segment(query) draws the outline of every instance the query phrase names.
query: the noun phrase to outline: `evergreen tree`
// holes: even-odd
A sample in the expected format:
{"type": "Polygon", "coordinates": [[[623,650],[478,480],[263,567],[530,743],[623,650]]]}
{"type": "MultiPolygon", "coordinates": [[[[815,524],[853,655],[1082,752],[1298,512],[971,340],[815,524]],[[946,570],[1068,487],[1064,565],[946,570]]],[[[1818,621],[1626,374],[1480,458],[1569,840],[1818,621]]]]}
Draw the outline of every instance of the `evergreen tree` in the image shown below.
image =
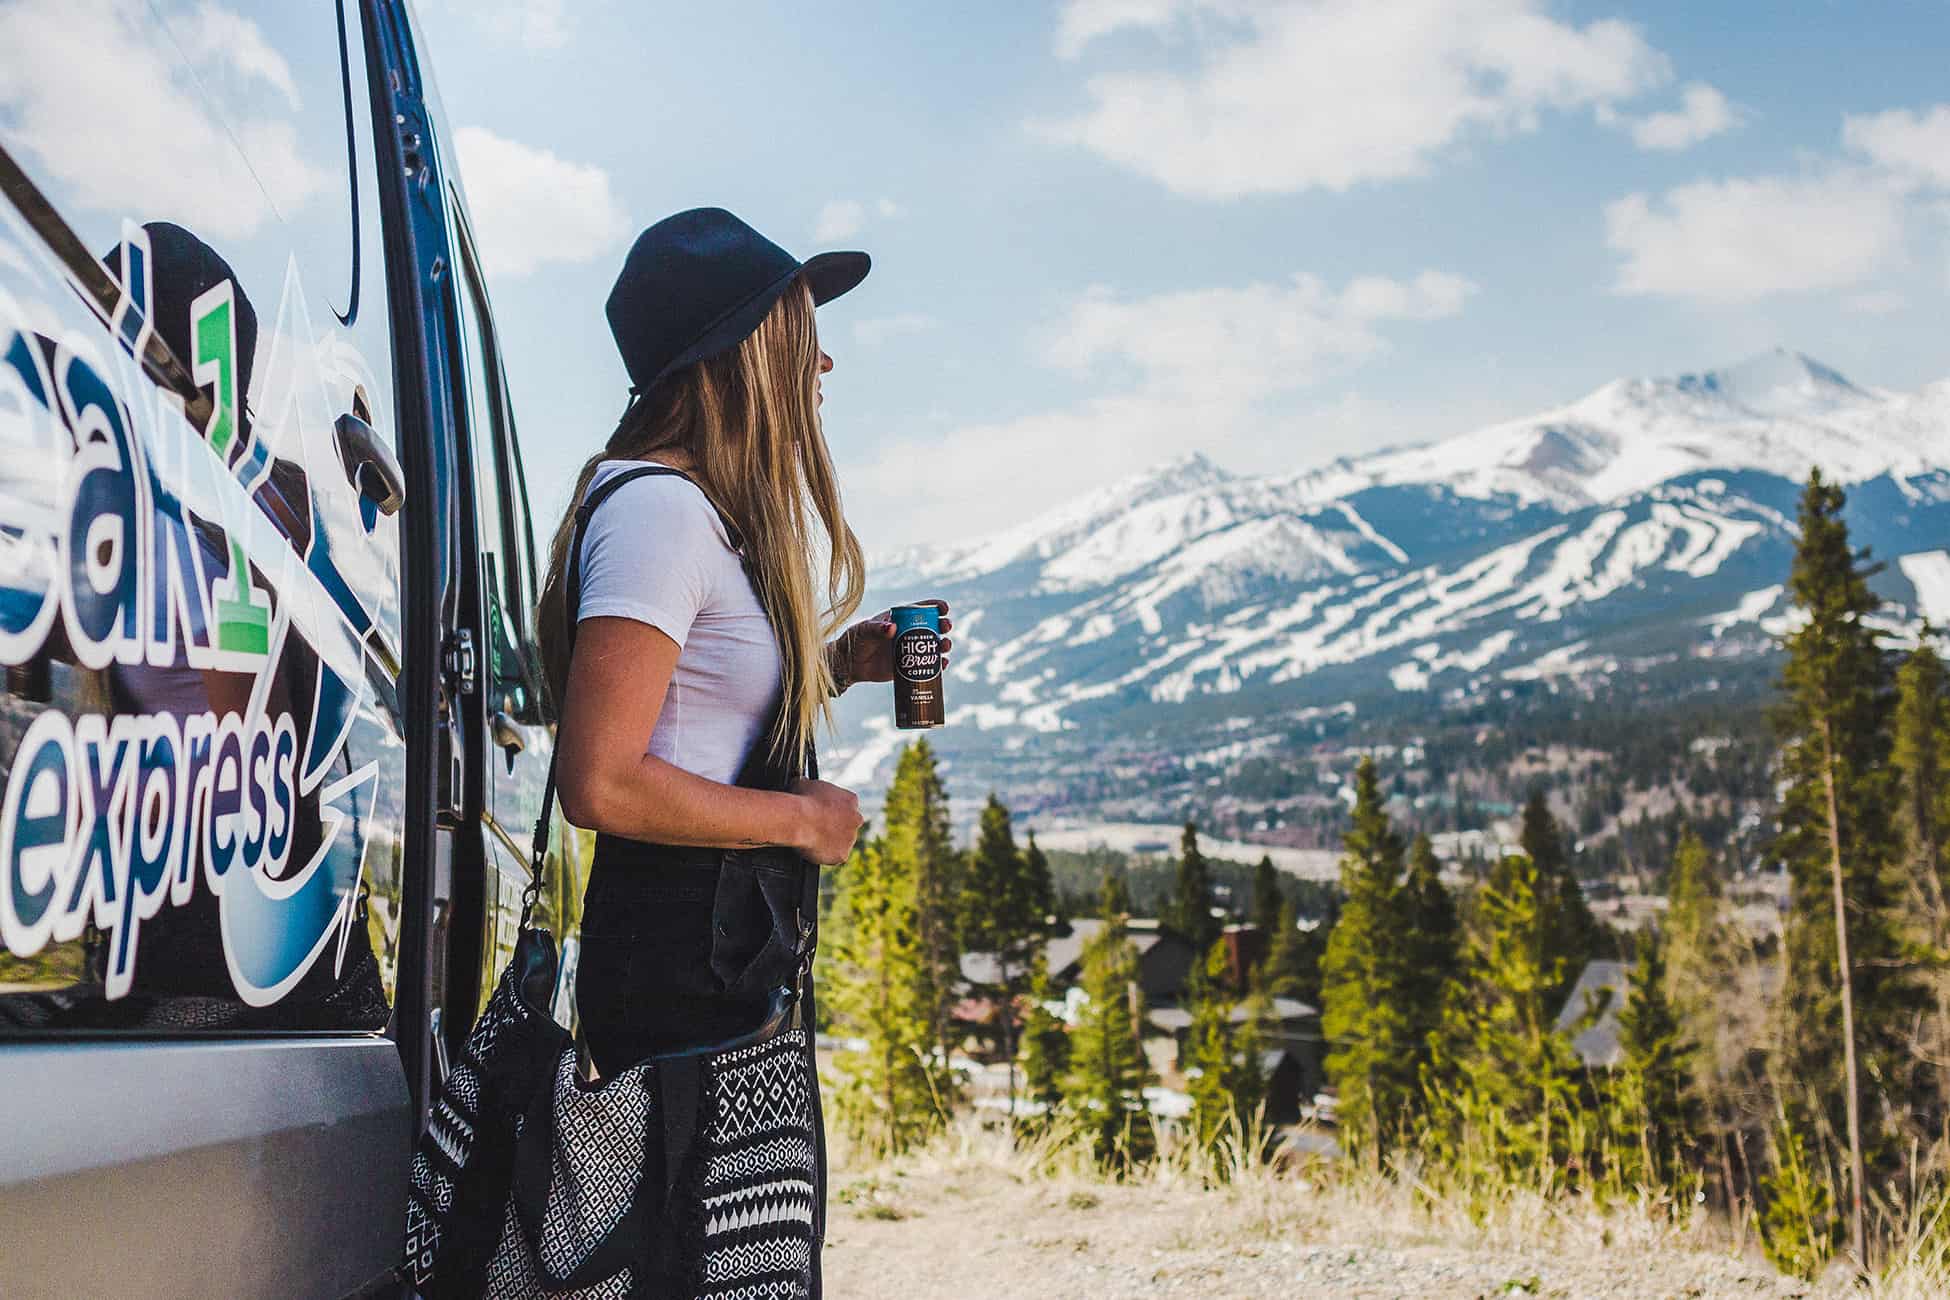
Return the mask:
{"type": "Polygon", "coordinates": [[[1835,1213],[1833,1190],[1821,1167],[1815,1161],[1801,1132],[1792,1127],[1783,1110],[1773,1136],[1770,1172],[1761,1179],[1764,1205],[1759,1231],[1766,1256],[1782,1271],[1809,1281],[1817,1277],[1830,1259],[1841,1236],[1841,1225],[1835,1213]]]}
{"type": "Polygon", "coordinates": [[[1950,1073],[1940,1063],[1950,1058],[1950,862],[1950,682],[1927,629],[1898,672],[1893,760],[1898,781],[1898,816],[1908,923],[1904,928],[1924,970],[1920,977],[1930,1008],[1917,1033],[1917,1058],[1931,1063],[1913,1102],[1929,1112],[1923,1132],[1939,1131],[1950,1111],[1950,1073]]]}
{"type": "Polygon", "coordinates": [[[1133,904],[1127,879],[1124,872],[1116,866],[1106,867],[1100,892],[1099,916],[1107,922],[1121,922],[1129,919],[1133,912],[1133,904]]]}
{"type": "Polygon", "coordinates": [[[1144,1008],[1138,981],[1137,955],[1121,920],[1110,920],[1083,946],[1080,1008],[1070,1036],[1070,1071],[1064,1100],[1087,1128],[1100,1161],[1120,1168],[1149,1157],[1154,1144],[1142,1091],[1151,1077],[1140,1039],[1144,1008]]]}
{"type": "Polygon", "coordinates": [[[1419,1080],[1425,1065],[1432,1063],[1432,1039],[1441,1029],[1442,1014],[1461,976],[1462,930],[1454,900],[1440,878],[1440,868],[1428,835],[1418,835],[1410,846],[1408,871],[1400,895],[1404,919],[1402,947],[1405,966],[1402,993],[1411,1061],[1408,1077],[1418,1083],[1411,1090],[1411,1100],[1419,1103],[1419,1080]]]}
{"type": "Polygon", "coordinates": [[[1032,909],[1039,921],[1046,923],[1056,909],[1056,895],[1048,856],[1038,847],[1033,830],[1028,836],[1024,857],[1024,864],[1032,909]]]}
{"type": "Polygon", "coordinates": [[[1927,943],[1941,949],[1950,938],[1950,916],[1945,899],[1950,896],[1950,682],[1927,629],[1898,672],[1893,762],[1898,775],[1898,817],[1909,881],[1920,905],[1917,910],[1928,917],[1927,943]]]}
{"type": "Polygon", "coordinates": [[[1542,788],[1532,790],[1522,811],[1521,846],[1537,872],[1540,904],[1544,909],[1548,956],[1562,959],[1563,982],[1553,993],[1560,996],[1573,984],[1588,960],[1609,950],[1598,922],[1590,911],[1571,866],[1560,828],[1550,811],[1542,788]]]}
{"type": "Polygon", "coordinates": [[[1192,1018],[1182,1058],[1192,1104],[1191,1121],[1196,1142],[1207,1146],[1243,1129],[1253,1120],[1263,1100],[1264,1086],[1259,1063],[1267,1011],[1264,995],[1255,995],[1250,1016],[1241,1024],[1234,1021],[1234,1003],[1226,988],[1228,961],[1224,944],[1215,943],[1195,966],[1188,984],[1187,999],[1192,1018]]]}
{"type": "Polygon", "coordinates": [[[1033,960],[1039,954],[1044,937],[1044,914],[1027,858],[1016,848],[1009,811],[992,793],[981,815],[975,847],[971,853],[962,888],[962,939],[968,949],[993,955],[996,978],[976,988],[997,1005],[1000,1046],[1009,1066],[1008,1100],[1012,1110],[1016,1092],[1015,1066],[1018,1048],[1018,1005],[1027,995],[1033,960]]]}
{"type": "Polygon", "coordinates": [[[1323,922],[1310,929],[1300,928],[1296,904],[1290,899],[1282,903],[1265,962],[1258,975],[1258,986],[1272,996],[1290,998],[1318,1007],[1321,1001],[1321,962],[1331,928],[1323,922]]]}
{"type": "Polygon", "coordinates": [[[1900,1022],[1905,1002],[1887,871],[1896,855],[1894,793],[1890,779],[1891,681],[1877,635],[1865,620],[1880,606],[1867,581],[1875,570],[1851,546],[1841,514],[1845,494],[1812,471],[1800,505],[1798,542],[1788,589],[1805,621],[1785,638],[1784,699],[1780,713],[1782,794],[1776,851],[1788,866],[1791,884],[1782,1026],[1784,1072],[1817,1097],[1817,1124],[1846,1134],[1849,1242],[1857,1259],[1866,1261],[1864,1109],[1873,1116],[1898,1112],[1901,1103],[1889,1090],[1904,1072],[1900,1022]]]}
{"type": "Polygon", "coordinates": [[[1439,1151],[1473,1143],[1494,1163],[1508,1171],[1523,1171],[1561,1160],[1569,1147],[1564,1117],[1575,1088],[1577,1067],[1568,1042],[1555,1028],[1553,991],[1562,984],[1563,958],[1551,954],[1537,870],[1527,857],[1514,855],[1500,863],[1480,895],[1481,930],[1470,948],[1467,977],[1444,1012],[1443,1030],[1435,1039],[1435,1060],[1424,1076],[1431,1099],[1441,1104],[1431,1136],[1439,1151]]]}
{"type": "Polygon", "coordinates": [[[1348,899],[1330,936],[1321,966],[1323,1007],[1322,1030],[1328,1044],[1324,1070],[1338,1092],[1337,1117],[1344,1148],[1379,1153],[1399,1131],[1416,1084],[1417,1063],[1407,1002],[1410,979],[1406,961],[1404,908],[1400,885],[1405,847],[1386,816],[1372,758],[1363,758],[1355,774],[1356,798],[1350,829],[1343,838],[1342,881],[1348,899]]]}
{"type": "Polygon", "coordinates": [[[1067,1028],[1048,1008],[1051,997],[1047,965],[1039,951],[1034,960],[1029,989],[1021,1019],[1023,1085],[1025,1098],[1047,1118],[1062,1102],[1062,1084],[1070,1069],[1070,1046],[1067,1028]]]}
{"type": "Polygon", "coordinates": [[[922,1000],[929,1030],[928,1041],[938,1054],[944,1077],[955,1044],[950,1012],[961,984],[959,927],[960,898],[960,858],[951,845],[948,800],[937,771],[934,752],[924,738],[901,750],[885,802],[885,854],[914,879],[915,924],[923,981],[922,1000]]]}
{"type": "Polygon", "coordinates": [[[1666,994],[1667,974],[1662,946],[1653,931],[1640,931],[1635,962],[1629,977],[1626,1001],[1618,1016],[1622,1059],[1613,1081],[1637,1138],[1637,1171],[1644,1180],[1662,1185],[1672,1183],[1682,1166],[1681,1154],[1692,1140],[1697,1128],[1688,1068],[1693,1046],[1685,1040],[1681,1023],[1666,994]]]}
{"type": "Polygon", "coordinates": [[[1165,925],[1176,930],[1190,940],[1195,951],[1202,952],[1222,933],[1221,923],[1212,914],[1212,883],[1210,869],[1199,847],[1196,823],[1187,821],[1181,837],[1181,851],[1174,890],[1161,918],[1165,925]]]}
{"type": "Polygon", "coordinates": [[[1252,886],[1250,921],[1260,934],[1260,965],[1264,965],[1279,924],[1284,895],[1280,885],[1279,874],[1269,855],[1263,855],[1255,868],[1252,886]]]}
{"type": "Polygon", "coordinates": [[[877,839],[861,844],[839,872],[822,959],[822,1005],[842,1032],[866,1041],[863,1050],[841,1052],[835,1061],[843,1080],[835,1098],[840,1120],[855,1139],[884,1154],[899,1153],[937,1126],[942,1117],[938,1100],[944,1072],[933,1064],[928,980],[923,969],[916,919],[917,882],[912,871],[877,839]]]}

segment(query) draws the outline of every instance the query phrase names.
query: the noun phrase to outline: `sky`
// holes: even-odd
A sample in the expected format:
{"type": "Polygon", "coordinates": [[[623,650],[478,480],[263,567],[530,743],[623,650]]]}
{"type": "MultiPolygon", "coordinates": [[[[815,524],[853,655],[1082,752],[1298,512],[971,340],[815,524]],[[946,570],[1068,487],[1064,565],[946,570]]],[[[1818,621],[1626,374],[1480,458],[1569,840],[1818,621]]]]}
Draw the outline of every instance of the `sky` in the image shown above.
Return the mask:
{"type": "Polygon", "coordinates": [[[875,271],[858,290],[820,310],[821,343],[835,358],[823,413],[852,524],[870,553],[991,532],[1148,465],[1197,450],[1236,473],[1287,473],[1392,444],[1427,441],[1571,400],[1615,377],[1702,371],[1780,344],[1812,355],[1866,386],[1905,389],[1950,376],[1942,326],[1950,284],[1950,7],[1938,2],[1572,3],[1561,0],[1076,0],[959,5],[752,0],[680,7],[613,0],[420,0],[421,26],[454,136],[500,331],[538,517],[559,513],[576,469],[612,429],[628,387],[601,306],[634,234],[677,209],[723,205],[801,257],[829,247],[869,250],[875,271]]]}

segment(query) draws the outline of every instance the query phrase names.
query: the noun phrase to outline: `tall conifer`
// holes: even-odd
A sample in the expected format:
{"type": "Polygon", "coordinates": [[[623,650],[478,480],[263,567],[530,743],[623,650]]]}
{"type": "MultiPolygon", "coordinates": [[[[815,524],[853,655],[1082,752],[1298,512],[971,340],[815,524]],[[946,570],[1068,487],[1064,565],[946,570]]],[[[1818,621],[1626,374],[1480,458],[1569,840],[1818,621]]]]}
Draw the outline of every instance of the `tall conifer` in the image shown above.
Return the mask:
{"type": "Polygon", "coordinates": [[[961,982],[959,933],[961,858],[951,846],[948,799],[937,772],[935,754],[924,737],[901,750],[885,802],[885,854],[914,879],[915,925],[924,984],[923,1000],[930,1040],[944,1067],[952,1055],[954,1035],[950,1015],[961,982]]]}
{"type": "Polygon", "coordinates": [[[1372,758],[1362,758],[1355,775],[1356,798],[1351,827],[1343,838],[1342,881],[1348,899],[1329,938],[1321,967],[1323,1009],[1322,1030],[1328,1046],[1324,1069],[1338,1092],[1337,1116],[1344,1147],[1376,1153],[1391,1141],[1404,1117],[1417,1079],[1409,1013],[1403,901],[1399,893],[1405,846],[1386,815],[1372,758]]]}
{"type": "MultiPolygon", "coordinates": [[[[1404,923],[1402,945],[1405,965],[1401,998],[1407,1022],[1408,1048],[1411,1055],[1410,1081],[1419,1081],[1424,1066],[1432,1061],[1432,1039],[1441,1029],[1443,1008],[1448,1003],[1461,976],[1462,934],[1455,902],[1440,877],[1440,867],[1428,835],[1418,835],[1410,846],[1408,871],[1400,895],[1404,923]]],[[[1411,1098],[1419,1109],[1419,1083],[1411,1089],[1411,1098]]]]}
{"type": "Polygon", "coordinates": [[[1016,848],[1009,811],[992,792],[981,814],[976,843],[969,857],[962,890],[962,940],[967,950],[986,952],[994,958],[995,980],[976,989],[996,1005],[1002,1052],[1009,1065],[1008,1098],[1012,1111],[1016,1093],[1015,1065],[1018,1051],[1019,1005],[1027,995],[1034,960],[1044,940],[1044,912],[1028,859],[1016,848]]]}
{"type": "Polygon", "coordinates": [[[1443,1029],[1436,1041],[1436,1060],[1424,1077],[1443,1103],[1437,1137],[1439,1147],[1471,1142],[1488,1145],[1485,1154],[1507,1169],[1531,1169],[1560,1158],[1566,1148],[1565,1111],[1575,1089],[1576,1063],[1567,1039],[1555,1029],[1554,991],[1563,984],[1563,958],[1552,955],[1538,872],[1527,856],[1513,855],[1500,862],[1480,896],[1481,929],[1470,948],[1466,979],[1445,1011],[1443,1029]]]}
{"type": "Polygon", "coordinates": [[[1876,632],[1865,621],[1881,604],[1867,583],[1874,570],[1851,545],[1841,513],[1845,494],[1813,470],[1801,499],[1798,542],[1788,590],[1804,622],[1785,637],[1781,768],[1784,784],[1776,849],[1789,867],[1792,901],[1785,934],[1787,981],[1782,999],[1784,1076],[1814,1092],[1819,1122],[1847,1137],[1849,1241],[1858,1261],[1866,1262],[1864,1101],[1871,1116],[1900,1109],[1886,1089],[1899,1075],[1901,992],[1887,881],[1893,856],[1894,802],[1889,770],[1891,679],[1876,632]]]}
{"type": "Polygon", "coordinates": [[[1269,855],[1263,855],[1255,869],[1252,885],[1250,920],[1260,935],[1260,952],[1262,965],[1275,935],[1284,898],[1278,871],[1269,855]]]}
{"type": "Polygon", "coordinates": [[[1618,1013],[1621,1061],[1612,1081],[1627,1115],[1634,1124],[1639,1171],[1647,1181],[1668,1185],[1680,1171],[1683,1152],[1694,1138],[1697,1127],[1689,1069],[1693,1046],[1685,1038],[1681,1020],[1668,999],[1664,949],[1655,932],[1647,928],[1639,933],[1636,958],[1629,976],[1625,1003],[1618,1013]]]}
{"type": "Polygon", "coordinates": [[[1541,787],[1532,791],[1522,811],[1521,843],[1523,851],[1535,867],[1538,879],[1538,899],[1543,910],[1548,956],[1562,960],[1563,981],[1553,993],[1560,995],[1574,983],[1586,962],[1604,950],[1602,929],[1591,912],[1573,872],[1562,832],[1551,812],[1541,787]]]}
{"type": "Polygon", "coordinates": [[[1212,914],[1212,883],[1210,869],[1200,849],[1196,823],[1187,821],[1182,832],[1180,857],[1173,893],[1161,918],[1166,925],[1177,930],[1191,941],[1194,951],[1202,953],[1221,934],[1221,924],[1212,914]]]}
{"type": "Polygon", "coordinates": [[[899,1153],[935,1127],[941,1117],[937,1099],[945,1073],[933,1061],[928,979],[923,970],[917,926],[917,881],[908,865],[888,852],[882,839],[863,842],[839,872],[822,955],[822,1003],[843,1035],[865,1040],[861,1051],[841,1051],[835,1059],[843,1081],[835,1096],[840,1120],[855,1139],[882,1153],[899,1153]]]}
{"type": "Polygon", "coordinates": [[[1110,920],[1084,945],[1080,986],[1083,995],[1070,1038],[1070,1072],[1064,1099],[1090,1131],[1098,1158],[1110,1164],[1147,1159],[1154,1144],[1142,1091],[1151,1074],[1140,1044],[1144,1004],[1138,981],[1137,955],[1121,920],[1110,920]]]}

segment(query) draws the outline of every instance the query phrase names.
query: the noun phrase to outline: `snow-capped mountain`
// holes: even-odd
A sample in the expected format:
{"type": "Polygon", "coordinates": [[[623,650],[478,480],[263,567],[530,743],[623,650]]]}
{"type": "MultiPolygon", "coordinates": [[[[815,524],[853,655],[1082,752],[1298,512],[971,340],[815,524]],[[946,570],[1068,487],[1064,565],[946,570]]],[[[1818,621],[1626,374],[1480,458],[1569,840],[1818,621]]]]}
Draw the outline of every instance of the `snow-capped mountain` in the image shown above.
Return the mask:
{"type": "MultiPolygon", "coordinates": [[[[1449,692],[1464,683],[1536,681],[1682,657],[1762,654],[1782,627],[1797,494],[1811,465],[1850,487],[1851,531],[1891,564],[1878,581],[1895,618],[1950,616],[1950,381],[1905,394],[1866,389],[1802,355],[1779,350],[1721,370],[1674,378],[1617,380],[1564,407],[1423,446],[1391,450],[1294,475],[1237,477],[1196,454],[1144,471],[988,539],[890,556],[874,567],[875,590],[900,597],[939,593],[954,602],[957,642],[948,692],[951,727],[938,738],[950,755],[1071,742],[1159,721],[1173,708],[1216,699],[1246,723],[1373,692],[1449,692]]],[[[896,740],[882,709],[848,701],[842,747],[846,778],[868,785],[896,740]]]]}

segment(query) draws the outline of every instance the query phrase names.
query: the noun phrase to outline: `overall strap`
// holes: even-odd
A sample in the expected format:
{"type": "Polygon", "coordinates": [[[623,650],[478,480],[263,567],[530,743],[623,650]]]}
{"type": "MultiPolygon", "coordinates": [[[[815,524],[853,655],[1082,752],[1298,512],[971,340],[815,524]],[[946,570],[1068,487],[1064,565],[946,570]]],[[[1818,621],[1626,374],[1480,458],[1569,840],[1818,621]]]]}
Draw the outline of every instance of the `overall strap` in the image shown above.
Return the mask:
{"type": "MultiPolygon", "coordinates": [[[[676,477],[695,484],[688,474],[668,466],[645,464],[614,475],[589,491],[575,510],[575,524],[565,569],[565,644],[571,657],[578,627],[581,578],[581,546],[591,516],[616,490],[635,480],[654,477],[676,477]]],[[[531,878],[524,892],[521,924],[525,927],[542,887],[550,824],[557,784],[557,762],[560,749],[559,735],[551,753],[540,812],[533,833],[531,852],[531,878]]],[[[715,503],[711,503],[732,545],[749,573],[750,565],[742,533],[715,503]]]]}

